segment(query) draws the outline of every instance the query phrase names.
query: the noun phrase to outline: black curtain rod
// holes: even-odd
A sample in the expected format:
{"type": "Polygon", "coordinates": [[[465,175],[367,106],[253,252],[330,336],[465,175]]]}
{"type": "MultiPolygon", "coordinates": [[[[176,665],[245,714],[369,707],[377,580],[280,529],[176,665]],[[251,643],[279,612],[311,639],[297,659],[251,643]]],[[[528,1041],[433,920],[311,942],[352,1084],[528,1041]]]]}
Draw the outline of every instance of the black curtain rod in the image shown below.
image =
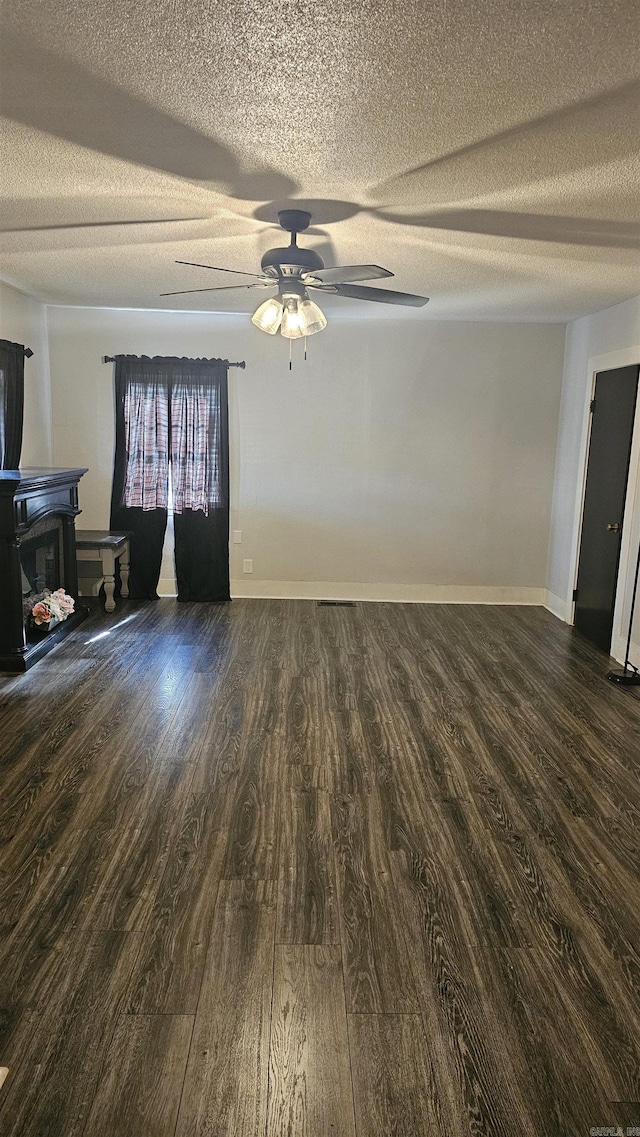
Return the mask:
{"type": "Polygon", "coordinates": [[[22,351],[24,357],[30,358],[35,354],[30,348],[18,343],[3,339],[0,336],[0,342],[3,346],[4,350],[22,351]]]}
{"type": "MultiPolygon", "coordinates": [[[[222,362],[226,362],[228,367],[236,367],[241,369],[245,369],[246,365],[246,361],[238,361],[234,362],[226,361],[220,361],[222,362]]],[[[105,363],[115,362],[116,357],[104,356],[102,361],[105,363]]],[[[33,354],[30,351],[29,354],[33,354]]]]}

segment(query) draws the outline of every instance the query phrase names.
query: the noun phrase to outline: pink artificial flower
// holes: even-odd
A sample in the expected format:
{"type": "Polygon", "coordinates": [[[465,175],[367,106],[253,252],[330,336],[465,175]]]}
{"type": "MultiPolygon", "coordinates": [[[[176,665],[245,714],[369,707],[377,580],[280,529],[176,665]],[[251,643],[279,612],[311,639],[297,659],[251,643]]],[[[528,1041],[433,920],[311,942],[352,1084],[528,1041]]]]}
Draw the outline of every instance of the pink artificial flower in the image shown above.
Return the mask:
{"type": "Polygon", "coordinates": [[[51,594],[51,597],[54,602],[55,606],[59,608],[61,612],[67,616],[74,611],[75,602],[73,598],[65,593],[64,588],[59,588],[51,594]]]}
{"type": "Polygon", "coordinates": [[[37,602],[32,609],[32,616],[35,624],[40,625],[44,623],[49,623],[52,617],[52,612],[46,604],[42,602],[37,602]]]}

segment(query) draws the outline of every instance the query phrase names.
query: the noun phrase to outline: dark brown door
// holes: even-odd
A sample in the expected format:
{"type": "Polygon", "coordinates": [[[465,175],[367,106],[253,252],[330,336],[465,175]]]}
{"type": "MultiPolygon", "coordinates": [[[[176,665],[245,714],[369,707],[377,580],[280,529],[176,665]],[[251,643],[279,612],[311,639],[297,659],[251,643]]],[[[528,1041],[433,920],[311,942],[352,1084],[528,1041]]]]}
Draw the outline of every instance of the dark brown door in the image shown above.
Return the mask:
{"type": "Polygon", "coordinates": [[[639,368],[635,365],[597,373],[594,400],[592,404],[592,418],[576,596],[575,627],[589,639],[609,654],[610,650],[626,491],[628,477],[639,368]]]}

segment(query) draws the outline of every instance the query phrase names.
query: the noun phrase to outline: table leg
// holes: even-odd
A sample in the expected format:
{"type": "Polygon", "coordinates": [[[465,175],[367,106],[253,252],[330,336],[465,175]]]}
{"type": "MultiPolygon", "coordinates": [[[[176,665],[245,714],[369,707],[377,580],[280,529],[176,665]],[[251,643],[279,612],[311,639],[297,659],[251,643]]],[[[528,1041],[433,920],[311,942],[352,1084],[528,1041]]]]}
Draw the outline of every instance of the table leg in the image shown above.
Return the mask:
{"type": "Polygon", "coordinates": [[[119,561],[120,565],[121,593],[123,598],[129,597],[129,569],[130,565],[129,558],[129,543],[128,540],[120,555],[119,561]]]}
{"type": "Polygon", "coordinates": [[[104,577],[105,597],[105,612],[113,612],[116,606],[114,597],[115,587],[115,558],[112,550],[102,550],[102,564],[104,577]]]}

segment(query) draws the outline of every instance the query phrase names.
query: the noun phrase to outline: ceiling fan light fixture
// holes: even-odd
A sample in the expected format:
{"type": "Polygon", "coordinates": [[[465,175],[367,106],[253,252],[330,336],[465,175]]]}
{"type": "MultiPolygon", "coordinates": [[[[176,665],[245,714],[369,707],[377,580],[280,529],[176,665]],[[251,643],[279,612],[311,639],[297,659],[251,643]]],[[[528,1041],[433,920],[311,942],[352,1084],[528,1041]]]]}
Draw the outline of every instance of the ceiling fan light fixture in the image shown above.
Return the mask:
{"type": "Polygon", "coordinates": [[[252,316],[251,319],[255,326],[271,335],[275,335],[280,328],[283,318],[283,303],[279,298],[273,297],[261,304],[252,316]]]}
{"type": "Polygon", "coordinates": [[[297,297],[287,297],[284,302],[284,307],[280,329],[282,336],[289,339],[302,338],[305,334],[302,325],[302,321],[300,313],[300,302],[297,297]]]}
{"type": "Polygon", "coordinates": [[[309,336],[323,330],[327,325],[327,318],[315,302],[307,298],[299,302],[298,307],[300,323],[305,336],[309,336]]]}

